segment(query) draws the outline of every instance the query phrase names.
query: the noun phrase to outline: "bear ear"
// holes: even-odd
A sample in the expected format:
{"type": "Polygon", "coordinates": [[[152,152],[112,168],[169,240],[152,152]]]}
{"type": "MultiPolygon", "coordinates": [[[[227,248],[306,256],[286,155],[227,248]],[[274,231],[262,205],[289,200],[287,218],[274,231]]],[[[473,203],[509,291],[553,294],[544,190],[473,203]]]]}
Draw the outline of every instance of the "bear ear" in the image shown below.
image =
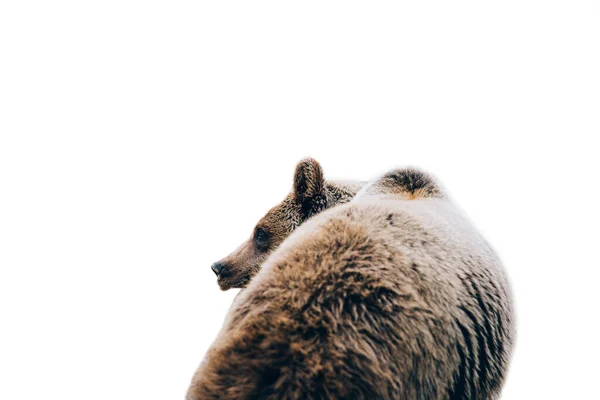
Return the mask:
{"type": "Polygon", "coordinates": [[[297,164],[294,176],[294,195],[299,202],[304,202],[307,200],[313,199],[318,196],[321,195],[324,189],[324,182],[323,171],[319,163],[315,160],[311,158],[306,158],[297,164]]]}

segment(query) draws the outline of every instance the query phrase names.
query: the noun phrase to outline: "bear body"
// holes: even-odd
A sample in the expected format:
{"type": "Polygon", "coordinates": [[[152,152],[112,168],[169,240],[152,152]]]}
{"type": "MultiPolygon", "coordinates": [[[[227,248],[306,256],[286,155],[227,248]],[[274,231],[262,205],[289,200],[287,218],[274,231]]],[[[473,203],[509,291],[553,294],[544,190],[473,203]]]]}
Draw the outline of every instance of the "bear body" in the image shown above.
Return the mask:
{"type": "Polygon", "coordinates": [[[396,170],[364,187],[352,201],[320,213],[296,229],[267,259],[260,270],[236,298],[219,335],[193,378],[188,394],[188,400],[207,399],[493,399],[498,397],[505,377],[514,340],[514,321],[509,286],[499,259],[491,248],[458,209],[449,201],[431,178],[416,170],[396,170]]]}

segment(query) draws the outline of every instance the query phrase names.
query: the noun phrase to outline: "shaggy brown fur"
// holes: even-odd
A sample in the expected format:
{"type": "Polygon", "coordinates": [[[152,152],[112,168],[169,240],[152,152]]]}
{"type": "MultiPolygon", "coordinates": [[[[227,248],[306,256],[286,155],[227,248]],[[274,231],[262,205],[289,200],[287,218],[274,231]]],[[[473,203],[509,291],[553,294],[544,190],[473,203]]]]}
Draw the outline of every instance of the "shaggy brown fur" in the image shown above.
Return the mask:
{"type": "Polygon", "coordinates": [[[349,181],[328,181],[324,179],[322,168],[316,160],[308,158],[299,162],[294,173],[294,184],[292,192],[279,204],[271,209],[256,225],[250,238],[229,255],[223,259],[213,264],[212,268],[218,277],[218,284],[222,290],[245,287],[264,261],[298,226],[311,217],[331,207],[350,201],[364,184],[363,182],[349,181]]]}
{"type": "Polygon", "coordinates": [[[500,262],[491,248],[427,175],[413,170],[396,170],[364,188],[353,201],[324,212],[303,224],[266,260],[260,271],[236,298],[222,330],[197,371],[188,392],[188,400],[211,399],[493,399],[498,397],[505,377],[514,338],[513,317],[509,287],[500,262]]]}

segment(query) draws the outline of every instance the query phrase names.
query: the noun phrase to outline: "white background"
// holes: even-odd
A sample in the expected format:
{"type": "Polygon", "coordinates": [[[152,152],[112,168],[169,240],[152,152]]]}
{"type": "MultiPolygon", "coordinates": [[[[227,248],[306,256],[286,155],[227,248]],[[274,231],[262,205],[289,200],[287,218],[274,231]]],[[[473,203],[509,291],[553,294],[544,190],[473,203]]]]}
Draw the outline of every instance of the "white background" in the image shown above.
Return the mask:
{"type": "Polygon", "coordinates": [[[518,342],[503,399],[598,399],[599,328],[598,191],[600,114],[600,4],[592,1],[413,2],[409,5],[392,2],[172,2],[120,1],[2,1],[0,14],[0,399],[182,399],[192,374],[219,329],[235,291],[220,292],[210,265],[248,238],[255,222],[291,188],[293,168],[300,158],[311,155],[320,161],[328,178],[369,179],[393,167],[411,164],[435,173],[500,253],[513,282],[519,321],[518,342]]]}

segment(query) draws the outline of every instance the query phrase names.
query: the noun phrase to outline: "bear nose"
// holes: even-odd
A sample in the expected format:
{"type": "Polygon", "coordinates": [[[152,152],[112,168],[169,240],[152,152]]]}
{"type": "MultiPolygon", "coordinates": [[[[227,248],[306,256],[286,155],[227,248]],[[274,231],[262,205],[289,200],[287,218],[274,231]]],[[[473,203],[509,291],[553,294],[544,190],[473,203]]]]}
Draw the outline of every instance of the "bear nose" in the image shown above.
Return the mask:
{"type": "Polygon", "coordinates": [[[220,262],[216,262],[212,264],[211,268],[216,275],[219,276],[223,268],[223,264],[220,263],[220,262]]]}

